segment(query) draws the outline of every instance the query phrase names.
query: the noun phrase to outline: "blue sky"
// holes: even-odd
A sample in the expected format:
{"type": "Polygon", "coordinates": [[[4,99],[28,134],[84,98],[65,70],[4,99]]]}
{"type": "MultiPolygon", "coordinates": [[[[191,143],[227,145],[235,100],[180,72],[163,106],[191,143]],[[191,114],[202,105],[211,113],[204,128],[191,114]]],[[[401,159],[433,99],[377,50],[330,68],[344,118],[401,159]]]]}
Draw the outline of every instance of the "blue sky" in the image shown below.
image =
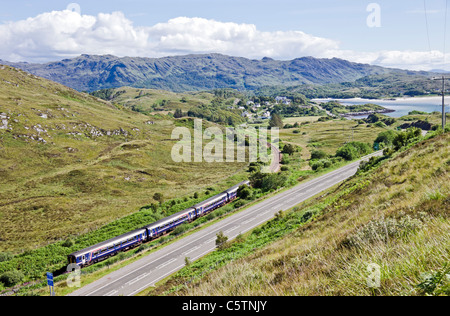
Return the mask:
{"type": "MultiPolygon", "coordinates": [[[[0,48],[0,59],[19,61],[42,62],[74,56],[81,53],[127,55],[127,53],[156,57],[176,54],[216,52],[253,58],[261,58],[267,55],[276,59],[290,59],[307,55],[330,58],[335,57],[385,66],[416,69],[450,68],[445,64],[450,58],[444,55],[444,31],[447,0],[283,0],[182,0],[146,1],[142,0],[76,1],[81,10],[81,19],[71,16],[67,18],[48,14],[55,11],[63,12],[72,1],[50,0],[21,0],[9,1],[0,0],[0,40],[7,43],[8,48],[0,48]],[[381,27],[369,27],[366,20],[371,13],[366,10],[371,2],[379,5],[381,27]],[[59,26],[61,20],[73,22],[73,28],[67,25],[59,26]],[[128,30],[114,39],[111,34],[117,34],[117,29],[128,30]],[[427,35],[426,16],[428,20],[429,41],[427,35]],[[424,3],[428,11],[425,16],[424,3]],[[130,49],[122,49],[126,44],[130,49]]],[[[450,51],[450,38],[446,42],[446,53],[450,51]]],[[[446,38],[450,36],[448,29],[446,38]]]]}

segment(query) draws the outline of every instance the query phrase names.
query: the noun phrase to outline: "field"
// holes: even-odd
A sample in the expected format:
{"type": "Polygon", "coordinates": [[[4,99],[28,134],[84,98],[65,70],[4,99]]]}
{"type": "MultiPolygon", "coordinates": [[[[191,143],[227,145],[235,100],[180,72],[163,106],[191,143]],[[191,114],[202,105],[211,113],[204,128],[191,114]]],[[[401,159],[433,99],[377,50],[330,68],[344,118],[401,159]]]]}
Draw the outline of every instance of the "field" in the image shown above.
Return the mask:
{"type": "Polygon", "coordinates": [[[129,87],[123,87],[121,88],[113,89],[96,92],[93,94],[98,94],[105,98],[115,103],[120,104],[128,108],[133,108],[138,111],[145,112],[154,112],[156,111],[161,114],[169,112],[173,113],[176,109],[180,109],[185,112],[193,107],[201,105],[208,105],[214,98],[214,94],[206,92],[198,92],[176,93],[168,91],[152,89],[140,89],[129,87]]]}
{"type": "Polygon", "coordinates": [[[0,123],[7,123],[0,131],[0,234],[0,252],[18,253],[61,240],[96,230],[109,223],[138,211],[143,206],[158,202],[153,199],[154,193],[162,193],[165,200],[191,198],[195,192],[202,193],[208,188],[218,189],[227,187],[229,177],[236,173],[244,175],[246,163],[189,163],[177,164],[171,160],[171,149],[177,141],[171,139],[172,130],[178,126],[190,126],[184,122],[171,119],[161,115],[147,116],[75,91],[54,83],[9,67],[1,67],[0,72],[0,123]]]}
{"type": "Polygon", "coordinates": [[[295,144],[303,148],[302,159],[309,159],[311,151],[316,150],[321,150],[330,155],[334,155],[337,149],[348,142],[357,141],[373,144],[379,133],[388,130],[395,130],[403,124],[418,121],[426,121],[434,125],[439,125],[442,117],[438,114],[423,114],[421,115],[410,115],[397,119],[395,123],[391,126],[385,126],[381,127],[376,124],[368,124],[356,120],[338,119],[322,122],[318,122],[316,117],[287,118],[283,120],[284,124],[293,124],[298,123],[301,127],[295,128],[284,129],[280,131],[280,137],[283,142],[295,144]]]}

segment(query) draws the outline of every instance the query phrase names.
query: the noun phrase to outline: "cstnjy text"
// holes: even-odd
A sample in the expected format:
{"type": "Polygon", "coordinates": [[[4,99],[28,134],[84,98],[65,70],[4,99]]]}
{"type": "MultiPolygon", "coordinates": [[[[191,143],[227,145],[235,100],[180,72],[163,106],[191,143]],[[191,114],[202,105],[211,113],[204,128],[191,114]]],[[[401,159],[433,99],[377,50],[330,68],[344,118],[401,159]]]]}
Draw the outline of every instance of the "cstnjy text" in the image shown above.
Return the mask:
{"type": "Polygon", "coordinates": [[[267,301],[228,301],[226,305],[227,310],[230,311],[252,311],[258,313],[261,311],[264,311],[267,303],[267,301]]]}
{"type": "Polygon", "coordinates": [[[201,303],[193,302],[191,299],[188,303],[183,303],[182,310],[185,311],[199,311],[208,312],[212,314],[216,311],[220,310],[235,311],[244,311],[260,313],[258,312],[264,312],[266,307],[267,301],[243,301],[245,300],[239,301],[229,301],[224,305],[220,305],[216,303],[201,303]]]}

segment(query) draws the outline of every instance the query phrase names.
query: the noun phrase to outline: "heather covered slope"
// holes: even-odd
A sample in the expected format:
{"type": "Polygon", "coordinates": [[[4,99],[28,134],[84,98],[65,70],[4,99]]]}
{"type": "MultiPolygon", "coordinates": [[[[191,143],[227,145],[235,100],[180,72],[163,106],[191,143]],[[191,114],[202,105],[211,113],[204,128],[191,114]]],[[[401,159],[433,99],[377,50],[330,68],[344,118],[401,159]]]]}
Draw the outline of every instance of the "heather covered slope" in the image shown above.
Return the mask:
{"type": "Polygon", "coordinates": [[[174,127],[185,123],[160,116],[149,116],[134,112],[16,69],[0,64],[0,252],[6,251],[15,253],[76,235],[87,233],[115,220],[136,212],[143,206],[158,202],[152,198],[155,193],[162,193],[165,200],[192,196],[196,192],[203,192],[209,187],[219,186],[232,175],[243,168],[246,164],[218,163],[207,166],[201,163],[176,164],[171,158],[172,146],[178,142],[170,138],[174,127]]]}

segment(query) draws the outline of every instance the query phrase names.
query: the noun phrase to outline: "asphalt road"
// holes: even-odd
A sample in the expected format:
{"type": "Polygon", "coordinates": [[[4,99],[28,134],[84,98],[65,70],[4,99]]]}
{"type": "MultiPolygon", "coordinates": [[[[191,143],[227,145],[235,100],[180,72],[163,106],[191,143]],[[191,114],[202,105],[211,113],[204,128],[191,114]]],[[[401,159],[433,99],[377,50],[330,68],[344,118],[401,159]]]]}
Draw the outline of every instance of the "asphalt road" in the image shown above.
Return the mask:
{"type": "MultiPolygon", "coordinates": [[[[202,230],[169,245],[131,264],[73,292],[70,296],[131,296],[138,293],[179,270],[185,266],[185,258],[189,257],[192,262],[215,250],[216,234],[222,231],[230,240],[245,232],[249,231],[273,218],[277,212],[281,210],[285,211],[335,185],[347,179],[355,174],[361,161],[360,160],[339,169],[283,192],[245,210],[233,215],[202,230]]],[[[380,151],[364,158],[365,161],[372,156],[381,155],[380,151]]]]}

